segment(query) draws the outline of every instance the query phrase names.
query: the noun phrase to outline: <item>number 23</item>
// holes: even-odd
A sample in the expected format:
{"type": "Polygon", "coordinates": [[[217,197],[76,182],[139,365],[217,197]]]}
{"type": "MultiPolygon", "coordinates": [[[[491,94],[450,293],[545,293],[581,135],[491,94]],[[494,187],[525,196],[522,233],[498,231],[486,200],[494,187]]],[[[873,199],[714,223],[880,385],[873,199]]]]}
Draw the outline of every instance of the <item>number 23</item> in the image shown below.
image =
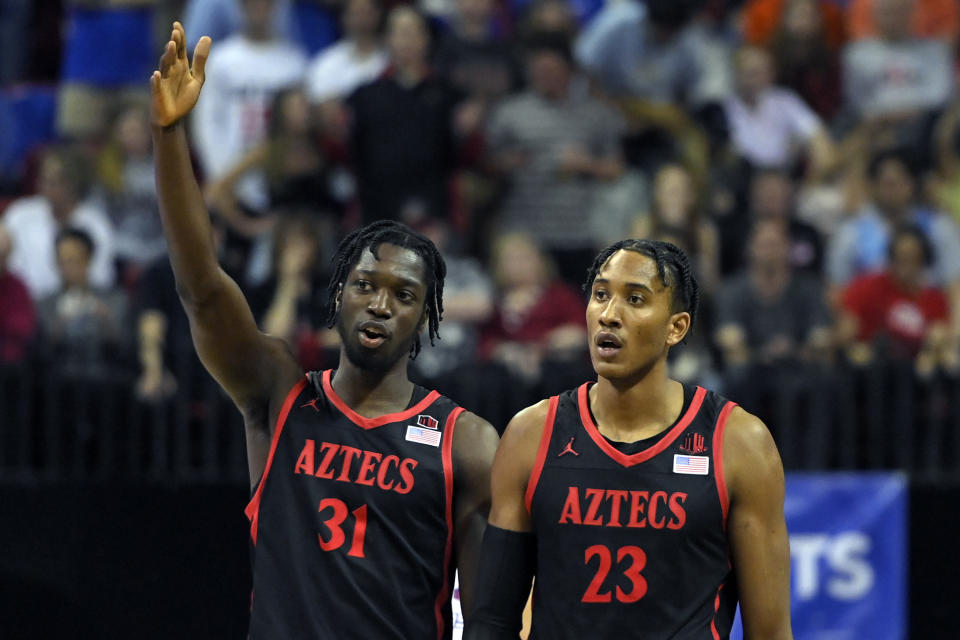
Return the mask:
{"type": "MultiPolygon", "coordinates": [[[[637,546],[624,546],[617,549],[617,561],[618,565],[626,558],[630,559],[631,563],[623,572],[624,577],[628,578],[631,584],[631,590],[625,592],[620,586],[616,586],[616,600],[623,603],[633,603],[643,598],[647,591],[648,585],[641,572],[645,566],[647,558],[645,552],[637,546]]],[[[599,557],[599,567],[582,598],[582,602],[593,603],[609,603],[612,599],[612,595],[609,590],[601,593],[600,590],[612,566],[612,551],[604,545],[593,545],[585,550],[585,563],[589,564],[593,557],[599,557]]]]}

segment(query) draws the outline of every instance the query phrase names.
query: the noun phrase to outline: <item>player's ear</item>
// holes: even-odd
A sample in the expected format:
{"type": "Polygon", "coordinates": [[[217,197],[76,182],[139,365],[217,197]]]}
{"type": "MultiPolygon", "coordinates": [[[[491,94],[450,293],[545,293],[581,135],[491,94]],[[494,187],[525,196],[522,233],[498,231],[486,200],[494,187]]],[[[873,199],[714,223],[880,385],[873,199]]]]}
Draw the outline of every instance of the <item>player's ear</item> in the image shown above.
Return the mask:
{"type": "Polygon", "coordinates": [[[335,308],[337,313],[339,313],[342,303],[343,283],[338,284],[335,296],[335,308]]]}
{"type": "Polygon", "coordinates": [[[687,334],[690,328],[691,320],[690,312],[685,311],[674,313],[670,318],[670,323],[666,339],[667,345],[671,347],[681,342],[687,334]]]}

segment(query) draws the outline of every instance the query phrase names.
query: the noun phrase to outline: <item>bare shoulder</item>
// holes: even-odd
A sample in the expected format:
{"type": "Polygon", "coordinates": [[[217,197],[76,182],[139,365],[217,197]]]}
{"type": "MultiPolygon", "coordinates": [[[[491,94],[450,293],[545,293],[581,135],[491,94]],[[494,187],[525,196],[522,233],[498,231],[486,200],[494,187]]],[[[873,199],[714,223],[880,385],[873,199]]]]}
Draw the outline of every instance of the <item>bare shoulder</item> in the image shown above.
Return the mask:
{"type": "Polygon", "coordinates": [[[508,424],[503,436],[498,452],[498,465],[502,462],[509,464],[529,468],[533,466],[538,448],[543,434],[549,409],[549,400],[545,399],[524,409],[517,413],[508,424]]]}
{"type": "Polygon", "coordinates": [[[489,470],[499,441],[499,436],[496,430],[490,422],[469,411],[464,411],[457,419],[453,439],[453,451],[455,459],[459,462],[475,465],[483,465],[489,470]]]}
{"type": "Polygon", "coordinates": [[[779,453],[773,438],[766,424],[756,416],[737,406],[729,416],[724,435],[724,464],[727,476],[732,489],[746,485],[761,485],[765,483],[774,483],[782,486],[784,475],[779,453]]]}

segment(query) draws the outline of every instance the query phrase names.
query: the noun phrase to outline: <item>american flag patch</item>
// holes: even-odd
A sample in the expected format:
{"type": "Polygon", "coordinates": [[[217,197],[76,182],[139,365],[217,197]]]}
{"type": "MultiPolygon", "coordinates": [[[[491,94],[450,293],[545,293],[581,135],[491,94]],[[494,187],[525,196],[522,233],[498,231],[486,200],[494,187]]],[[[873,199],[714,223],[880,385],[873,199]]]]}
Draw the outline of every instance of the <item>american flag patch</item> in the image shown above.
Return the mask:
{"type": "Polygon", "coordinates": [[[418,426],[408,425],[405,440],[438,447],[441,440],[442,432],[437,430],[427,429],[418,426]]]}
{"type": "Polygon", "coordinates": [[[709,457],[705,456],[697,456],[674,454],[673,472],[681,474],[707,475],[709,468],[709,457]]]}

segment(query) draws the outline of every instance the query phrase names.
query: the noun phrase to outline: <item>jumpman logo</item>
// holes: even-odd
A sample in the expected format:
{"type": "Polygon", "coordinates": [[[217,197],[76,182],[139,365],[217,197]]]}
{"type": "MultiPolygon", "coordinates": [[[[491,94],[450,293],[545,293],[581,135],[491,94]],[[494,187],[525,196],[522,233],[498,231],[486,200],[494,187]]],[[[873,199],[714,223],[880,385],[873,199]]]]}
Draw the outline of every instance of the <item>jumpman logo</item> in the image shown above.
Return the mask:
{"type": "Polygon", "coordinates": [[[570,440],[564,448],[558,455],[557,457],[561,457],[563,455],[567,453],[571,453],[575,456],[580,455],[573,449],[572,444],[574,440],[574,437],[571,437],[570,440]]]}
{"type": "Polygon", "coordinates": [[[319,395],[309,402],[301,405],[300,408],[311,407],[317,412],[319,412],[318,404],[320,397],[319,399],[319,395]]]}

